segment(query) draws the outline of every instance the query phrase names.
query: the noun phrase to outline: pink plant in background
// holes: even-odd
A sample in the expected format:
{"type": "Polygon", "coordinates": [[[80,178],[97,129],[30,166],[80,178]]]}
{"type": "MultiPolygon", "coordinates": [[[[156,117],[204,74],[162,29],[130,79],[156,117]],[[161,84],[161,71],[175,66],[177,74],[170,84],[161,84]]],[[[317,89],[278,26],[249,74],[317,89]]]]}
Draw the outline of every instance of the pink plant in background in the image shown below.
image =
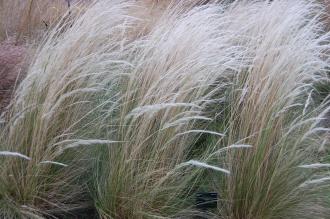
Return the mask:
{"type": "Polygon", "coordinates": [[[7,106],[10,101],[11,94],[15,87],[16,82],[20,81],[26,73],[26,66],[25,57],[27,50],[25,46],[21,45],[15,45],[13,37],[0,43],[0,109],[1,111],[7,106]]]}

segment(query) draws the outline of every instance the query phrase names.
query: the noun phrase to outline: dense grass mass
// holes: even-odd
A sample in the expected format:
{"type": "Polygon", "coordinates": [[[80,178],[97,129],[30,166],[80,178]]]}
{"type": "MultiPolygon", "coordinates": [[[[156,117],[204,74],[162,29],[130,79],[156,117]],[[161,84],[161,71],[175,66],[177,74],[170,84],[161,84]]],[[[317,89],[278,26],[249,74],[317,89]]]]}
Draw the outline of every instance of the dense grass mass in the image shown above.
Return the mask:
{"type": "Polygon", "coordinates": [[[0,218],[118,218],[122,219],[173,218],[266,219],[315,219],[328,218],[330,213],[329,136],[329,35],[324,25],[325,6],[318,2],[305,0],[169,1],[98,0],[93,2],[72,3],[67,11],[65,2],[42,2],[42,7],[58,9],[55,14],[45,9],[45,15],[51,24],[43,31],[35,1],[14,8],[29,17],[20,19],[20,23],[7,23],[14,17],[4,14],[10,2],[0,0],[0,17],[6,16],[6,20],[0,20],[0,35],[35,40],[39,46],[29,66],[25,79],[18,85],[9,105],[2,111],[0,135],[0,218]],[[196,194],[202,192],[217,192],[217,208],[202,210],[195,205],[196,194]]]}

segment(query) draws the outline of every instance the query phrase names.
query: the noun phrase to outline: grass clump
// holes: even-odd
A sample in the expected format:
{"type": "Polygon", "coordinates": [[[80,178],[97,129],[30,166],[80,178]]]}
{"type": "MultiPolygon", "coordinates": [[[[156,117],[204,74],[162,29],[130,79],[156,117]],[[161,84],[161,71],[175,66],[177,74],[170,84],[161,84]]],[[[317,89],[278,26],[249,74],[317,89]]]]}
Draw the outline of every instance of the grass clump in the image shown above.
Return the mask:
{"type": "Polygon", "coordinates": [[[211,138],[205,143],[210,149],[205,152],[204,163],[223,164],[231,172],[225,179],[222,175],[210,174],[208,180],[212,182],[208,189],[218,191],[220,198],[218,211],[214,213],[221,218],[316,218],[323,217],[329,213],[325,201],[328,196],[323,189],[329,185],[326,181],[328,173],[317,166],[323,156],[319,152],[320,148],[328,145],[327,137],[329,133],[327,128],[321,123],[329,109],[325,101],[321,105],[313,103],[310,93],[315,92],[313,85],[316,81],[326,81],[326,70],[328,63],[322,58],[328,49],[328,44],[323,44],[329,35],[319,35],[321,29],[317,22],[319,16],[318,9],[319,5],[309,4],[299,1],[275,1],[271,3],[260,2],[236,4],[229,13],[235,15],[235,21],[244,20],[246,24],[242,32],[247,39],[241,43],[247,45],[249,67],[241,71],[234,80],[232,89],[228,96],[229,105],[214,124],[215,130],[227,134],[220,140],[211,138]],[[303,164],[311,164],[307,170],[300,167],[307,167],[303,164]],[[231,149],[234,145],[243,149],[231,149]]]}
{"type": "Polygon", "coordinates": [[[323,127],[322,121],[330,109],[326,97],[319,101],[314,98],[315,83],[326,81],[326,69],[330,66],[326,57],[328,34],[324,34],[320,22],[322,8],[318,3],[298,0],[254,1],[237,1],[233,3],[206,2],[202,4],[171,3],[156,5],[148,8],[146,3],[124,0],[98,0],[72,21],[59,23],[42,43],[25,79],[16,92],[8,111],[4,115],[0,135],[0,216],[6,218],[60,218],[86,215],[85,209],[93,209],[100,218],[191,218],[198,215],[208,218],[253,219],[288,218],[325,218],[329,210],[325,203],[329,177],[326,169],[325,156],[318,151],[327,145],[328,128],[323,127]],[[197,191],[215,191],[219,194],[218,209],[202,213],[193,206],[197,191]],[[159,16],[145,17],[155,12],[159,16]]]}

